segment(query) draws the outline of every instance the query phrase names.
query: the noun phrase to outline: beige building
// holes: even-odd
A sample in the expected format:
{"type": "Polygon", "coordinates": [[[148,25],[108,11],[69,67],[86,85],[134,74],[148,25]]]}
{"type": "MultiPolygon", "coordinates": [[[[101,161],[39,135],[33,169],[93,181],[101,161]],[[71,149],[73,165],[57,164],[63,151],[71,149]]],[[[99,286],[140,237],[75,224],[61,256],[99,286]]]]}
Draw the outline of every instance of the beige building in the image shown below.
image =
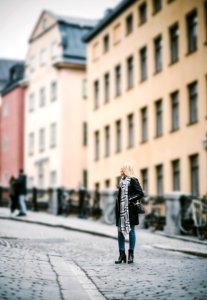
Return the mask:
{"type": "Polygon", "coordinates": [[[85,38],[87,45],[87,74],[89,90],[89,132],[88,159],[89,187],[93,189],[96,185],[102,188],[116,186],[121,166],[124,162],[129,161],[133,163],[136,173],[146,192],[151,195],[160,195],[175,190],[190,192],[201,196],[207,193],[207,153],[203,144],[207,131],[207,1],[201,0],[145,0],[129,1],[123,0],[113,10],[109,10],[106,16],[85,38]]]}
{"type": "Polygon", "coordinates": [[[87,185],[86,158],[86,148],[87,142],[86,138],[87,128],[86,83],[85,66],[86,62],[85,45],[82,41],[82,36],[90,31],[94,23],[94,21],[75,18],[69,18],[56,15],[48,11],[44,11],[41,15],[33,31],[29,41],[29,47],[26,60],[26,76],[24,84],[26,89],[25,108],[25,170],[28,176],[28,180],[29,186],[35,186],[39,188],[43,188],[59,186],[64,186],[68,188],[76,188],[81,184],[87,185]]]}

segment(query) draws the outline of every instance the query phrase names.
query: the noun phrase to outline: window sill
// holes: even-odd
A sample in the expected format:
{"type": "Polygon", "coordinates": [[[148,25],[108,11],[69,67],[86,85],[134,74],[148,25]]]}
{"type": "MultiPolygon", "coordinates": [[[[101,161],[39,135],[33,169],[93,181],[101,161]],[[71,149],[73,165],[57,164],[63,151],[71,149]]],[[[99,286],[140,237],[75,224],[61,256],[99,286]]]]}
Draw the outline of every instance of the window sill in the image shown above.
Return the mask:
{"type": "Polygon", "coordinates": [[[196,120],[196,121],[188,123],[186,126],[189,126],[194,125],[198,123],[198,120],[196,120]]]}
{"type": "Polygon", "coordinates": [[[175,128],[177,129],[172,129],[171,128],[170,133],[174,133],[180,130],[178,129],[180,128],[175,128]]]}
{"type": "Polygon", "coordinates": [[[56,146],[56,144],[52,144],[51,146],[50,144],[50,148],[55,148],[56,146]]]}
{"type": "Polygon", "coordinates": [[[170,66],[174,65],[179,62],[179,57],[177,60],[173,61],[170,62],[169,65],[170,66]]]}
{"type": "Polygon", "coordinates": [[[138,82],[141,84],[147,81],[147,78],[143,79],[142,79],[138,82]]]}
{"type": "Polygon", "coordinates": [[[152,16],[154,16],[160,12],[161,12],[162,8],[161,8],[157,10],[155,10],[153,11],[152,16]]]}
{"type": "Polygon", "coordinates": [[[188,56],[197,52],[198,49],[196,48],[195,50],[189,51],[186,53],[186,56],[188,56]]]}
{"type": "Polygon", "coordinates": [[[161,73],[162,71],[162,69],[160,70],[155,71],[153,75],[157,75],[161,73]]]}
{"type": "Polygon", "coordinates": [[[156,135],[154,138],[154,139],[158,139],[164,136],[163,135],[163,134],[159,135],[156,135]]]}
{"type": "Polygon", "coordinates": [[[127,87],[126,91],[129,91],[133,89],[135,87],[133,86],[129,86],[131,87],[127,87]]]}
{"type": "Polygon", "coordinates": [[[139,23],[138,24],[139,28],[140,27],[146,23],[147,23],[147,19],[143,21],[139,23]]]}
{"type": "Polygon", "coordinates": [[[145,140],[140,142],[141,145],[146,144],[147,144],[148,140],[145,140]]]}

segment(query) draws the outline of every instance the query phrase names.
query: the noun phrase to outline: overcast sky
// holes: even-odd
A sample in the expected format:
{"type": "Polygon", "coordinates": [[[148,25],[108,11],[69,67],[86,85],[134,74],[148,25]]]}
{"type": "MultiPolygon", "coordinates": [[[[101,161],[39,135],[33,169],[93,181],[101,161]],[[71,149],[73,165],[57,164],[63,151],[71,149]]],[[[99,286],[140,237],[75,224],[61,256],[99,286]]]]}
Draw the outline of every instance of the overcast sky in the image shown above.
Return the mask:
{"type": "Polygon", "coordinates": [[[0,58],[24,59],[26,55],[28,39],[42,10],[47,9],[52,11],[55,13],[70,16],[89,18],[97,19],[102,17],[106,8],[112,8],[120,2],[120,0],[0,0],[0,58]]]}

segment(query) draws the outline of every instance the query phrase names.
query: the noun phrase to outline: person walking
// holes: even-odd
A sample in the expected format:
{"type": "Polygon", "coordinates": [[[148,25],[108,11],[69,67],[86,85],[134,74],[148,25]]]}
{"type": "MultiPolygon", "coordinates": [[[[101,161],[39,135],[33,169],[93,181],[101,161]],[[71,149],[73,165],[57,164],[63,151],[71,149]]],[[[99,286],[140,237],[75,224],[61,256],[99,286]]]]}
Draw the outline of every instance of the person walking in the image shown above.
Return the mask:
{"type": "Polygon", "coordinates": [[[25,201],[26,193],[26,183],[27,179],[25,174],[24,173],[23,169],[20,169],[19,174],[19,176],[17,180],[18,197],[19,207],[20,210],[18,215],[16,216],[26,216],[27,210],[25,201]]]}
{"type": "Polygon", "coordinates": [[[18,201],[17,190],[16,186],[17,188],[16,178],[13,176],[12,175],[9,181],[9,191],[10,203],[10,207],[11,215],[16,211],[14,210],[18,208],[18,201]]]}
{"type": "Polygon", "coordinates": [[[125,242],[125,238],[128,234],[129,236],[128,263],[133,263],[134,259],[134,252],[136,240],[135,225],[139,225],[139,221],[138,210],[136,204],[139,199],[143,198],[144,194],[138,180],[135,175],[132,165],[129,163],[125,163],[121,169],[121,176],[116,204],[116,210],[115,208],[116,218],[116,225],[118,228],[118,237],[119,257],[117,261],[114,263],[119,264],[123,262],[126,263],[125,242]]]}

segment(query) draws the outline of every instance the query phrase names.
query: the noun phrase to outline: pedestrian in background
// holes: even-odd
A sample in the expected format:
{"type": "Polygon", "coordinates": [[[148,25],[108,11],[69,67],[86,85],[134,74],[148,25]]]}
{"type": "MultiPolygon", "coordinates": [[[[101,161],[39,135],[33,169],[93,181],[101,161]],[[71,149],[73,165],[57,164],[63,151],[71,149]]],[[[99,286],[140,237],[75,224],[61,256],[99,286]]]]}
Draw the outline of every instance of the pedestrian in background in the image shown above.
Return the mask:
{"type": "Polygon", "coordinates": [[[136,240],[135,225],[139,225],[139,219],[138,212],[136,204],[139,199],[143,198],[144,194],[138,180],[135,175],[132,165],[129,163],[125,163],[121,169],[121,178],[119,186],[118,194],[116,202],[116,225],[118,228],[118,236],[119,256],[118,260],[114,263],[118,264],[123,262],[126,263],[125,242],[125,238],[128,234],[129,236],[128,263],[133,263],[134,259],[134,252],[136,240]],[[130,198],[134,198],[130,202],[130,198]]]}
{"type": "Polygon", "coordinates": [[[10,209],[12,215],[18,207],[18,200],[17,189],[17,185],[16,178],[13,176],[12,175],[9,181],[9,189],[10,205],[10,209]]]}
{"type": "Polygon", "coordinates": [[[26,191],[27,179],[25,174],[24,173],[23,169],[20,169],[19,174],[19,176],[17,180],[18,199],[19,206],[19,210],[20,210],[18,215],[16,216],[26,216],[27,211],[25,199],[26,197],[26,191]]]}

